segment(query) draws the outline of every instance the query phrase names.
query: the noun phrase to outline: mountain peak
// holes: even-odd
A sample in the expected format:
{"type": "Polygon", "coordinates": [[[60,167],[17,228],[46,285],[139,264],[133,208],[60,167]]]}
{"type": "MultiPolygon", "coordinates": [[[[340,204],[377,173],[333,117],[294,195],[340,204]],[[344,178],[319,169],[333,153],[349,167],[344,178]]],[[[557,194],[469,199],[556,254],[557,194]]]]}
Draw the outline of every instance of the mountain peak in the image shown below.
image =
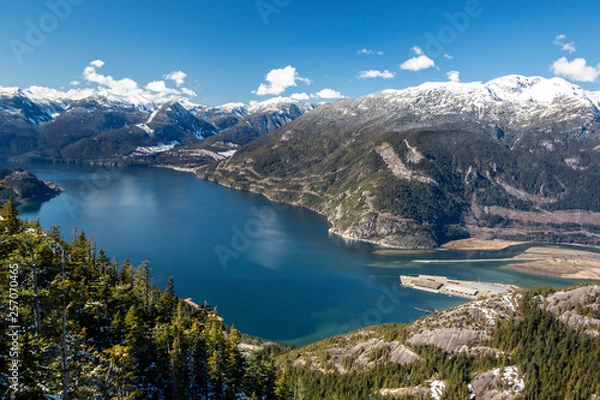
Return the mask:
{"type": "Polygon", "coordinates": [[[306,111],[316,108],[315,104],[311,103],[308,103],[292,99],[293,98],[279,96],[260,102],[255,101],[251,101],[247,110],[251,113],[262,112],[271,112],[286,106],[289,105],[294,105],[300,108],[304,111],[306,111]]]}
{"type": "Polygon", "coordinates": [[[537,101],[551,103],[557,98],[562,97],[568,97],[572,96],[584,99],[589,99],[591,93],[587,92],[578,86],[558,77],[550,78],[550,79],[537,76],[532,77],[528,77],[520,75],[508,75],[508,76],[497,78],[486,83],[485,86],[492,89],[504,100],[527,101],[537,101]]]}

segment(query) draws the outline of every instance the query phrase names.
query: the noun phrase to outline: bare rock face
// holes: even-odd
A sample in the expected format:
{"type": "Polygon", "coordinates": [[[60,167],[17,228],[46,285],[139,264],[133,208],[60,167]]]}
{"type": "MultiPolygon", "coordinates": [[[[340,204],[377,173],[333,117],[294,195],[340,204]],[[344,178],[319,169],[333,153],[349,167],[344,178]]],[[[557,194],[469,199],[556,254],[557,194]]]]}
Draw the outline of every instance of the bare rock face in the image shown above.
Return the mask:
{"type": "Polygon", "coordinates": [[[310,352],[305,353],[298,359],[293,361],[295,366],[299,366],[310,365],[313,369],[325,371],[334,370],[340,373],[346,373],[352,371],[367,370],[383,364],[393,363],[403,365],[407,365],[417,362],[421,359],[416,353],[406,346],[398,341],[387,341],[375,338],[365,338],[357,342],[351,340],[346,343],[338,343],[333,346],[326,349],[325,352],[327,355],[326,359],[310,352]]]}
{"type": "Polygon", "coordinates": [[[390,362],[405,365],[411,364],[420,360],[419,356],[407,347],[396,342],[392,342],[397,347],[390,351],[390,362]]]}
{"type": "MultiPolygon", "coordinates": [[[[526,295],[519,292],[494,295],[465,303],[440,312],[435,312],[408,325],[369,327],[297,350],[289,361],[292,367],[306,367],[325,373],[337,373],[344,374],[371,370],[383,365],[397,364],[404,366],[424,362],[419,353],[419,346],[435,346],[454,358],[459,355],[467,355],[471,357],[484,357],[489,356],[508,361],[511,353],[490,346],[490,341],[499,323],[503,321],[512,321],[518,324],[523,323],[523,315],[520,305],[526,295]]],[[[533,304],[553,314],[556,319],[571,328],[595,337],[600,336],[600,285],[589,285],[569,290],[559,291],[547,296],[533,296],[533,304]]],[[[496,364],[496,368],[472,373],[467,388],[471,399],[500,400],[520,398],[525,389],[525,370],[528,365],[507,365],[496,364]]],[[[444,390],[445,382],[436,374],[411,387],[381,387],[378,391],[381,395],[398,397],[413,396],[440,398],[444,390]]]]}
{"type": "Polygon", "coordinates": [[[428,330],[413,336],[408,340],[408,344],[412,346],[429,345],[433,345],[451,353],[455,353],[461,350],[465,346],[482,343],[486,342],[490,337],[483,331],[460,328],[440,328],[442,329],[428,330]]]}
{"type": "Polygon", "coordinates": [[[508,400],[513,399],[521,393],[524,389],[524,381],[517,367],[511,366],[502,369],[498,368],[484,372],[475,374],[470,386],[474,395],[476,400],[508,400]]]}
{"type": "Polygon", "coordinates": [[[559,321],[569,326],[570,328],[584,332],[592,337],[600,336],[600,286],[595,285],[577,288],[569,291],[561,291],[553,294],[544,299],[540,296],[538,299],[540,307],[550,312],[557,317],[559,321]]]}
{"type": "Polygon", "coordinates": [[[453,353],[464,353],[479,352],[496,353],[500,350],[484,347],[492,334],[497,322],[519,316],[518,303],[521,294],[511,293],[482,299],[454,307],[448,310],[430,315],[414,323],[411,327],[411,334],[408,339],[407,343],[412,346],[425,345],[434,345],[446,351],[453,353]]]}

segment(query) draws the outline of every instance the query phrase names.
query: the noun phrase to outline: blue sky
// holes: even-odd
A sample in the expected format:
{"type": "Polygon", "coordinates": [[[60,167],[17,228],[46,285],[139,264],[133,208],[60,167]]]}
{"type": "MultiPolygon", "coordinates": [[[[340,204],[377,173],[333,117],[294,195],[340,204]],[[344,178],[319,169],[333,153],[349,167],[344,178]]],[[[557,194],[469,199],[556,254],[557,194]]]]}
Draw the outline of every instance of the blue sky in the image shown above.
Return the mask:
{"type": "Polygon", "coordinates": [[[26,87],[36,85],[65,90],[114,85],[121,91],[135,84],[138,89],[169,93],[196,93],[195,102],[212,105],[235,101],[265,100],[278,95],[321,100],[340,95],[354,97],[389,88],[399,89],[429,81],[446,81],[450,78],[464,82],[485,81],[513,73],[548,77],[561,76],[589,90],[600,91],[600,23],[600,1],[429,0],[407,1],[237,0],[136,1],[132,0],[29,0],[4,5],[0,18],[0,86],[26,87]]]}

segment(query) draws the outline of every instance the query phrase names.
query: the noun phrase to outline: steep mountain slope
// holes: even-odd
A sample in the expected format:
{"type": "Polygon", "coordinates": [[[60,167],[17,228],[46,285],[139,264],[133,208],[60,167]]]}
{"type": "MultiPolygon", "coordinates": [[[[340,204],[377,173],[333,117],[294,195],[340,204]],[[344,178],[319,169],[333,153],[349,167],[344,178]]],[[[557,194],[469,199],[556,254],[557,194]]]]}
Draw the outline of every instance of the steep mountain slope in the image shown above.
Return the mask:
{"type": "Polygon", "coordinates": [[[259,137],[285,125],[306,113],[317,108],[317,104],[300,102],[285,98],[276,98],[260,103],[255,103],[248,107],[242,107],[240,103],[235,103],[207,111],[197,112],[204,118],[215,118],[223,124],[227,122],[224,126],[235,121],[233,126],[205,140],[186,146],[179,147],[160,154],[156,159],[156,164],[162,164],[182,166],[188,168],[195,168],[212,162],[221,160],[231,155],[238,149],[259,137]]]}
{"type": "MultiPolygon", "coordinates": [[[[135,107],[108,101],[100,97],[92,97],[72,103],[61,113],[53,119],[40,127],[40,133],[36,155],[52,159],[63,159],[62,151],[77,142],[108,132],[141,122],[143,117],[135,107]]],[[[70,159],[68,150],[63,158],[70,159]]]]}
{"type": "Polygon", "coordinates": [[[243,103],[228,103],[217,107],[199,107],[193,110],[192,111],[197,118],[209,121],[217,127],[219,131],[224,131],[231,128],[240,121],[240,120],[248,115],[248,107],[243,103]]]}
{"type": "Polygon", "coordinates": [[[455,238],[470,236],[547,241],[563,241],[600,244],[600,105],[598,93],[590,93],[559,78],[548,79],[508,76],[483,84],[430,83],[399,91],[388,90],[356,99],[346,99],[327,104],[285,126],[252,142],[213,168],[202,168],[200,176],[234,187],[263,193],[271,199],[305,206],[326,215],[332,224],[332,231],[349,238],[369,241],[385,246],[408,248],[431,248],[455,238]]]}
{"type": "Polygon", "coordinates": [[[49,99],[34,101],[30,98],[35,98],[32,94],[22,90],[14,88],[0,88],[0,149],[3,149],[3,153],[10,155],[18,155],[35,149],[38,138],[40,124],[51,120],[58,113],[64,110],[65,104],[55,100],[49,99]]]}

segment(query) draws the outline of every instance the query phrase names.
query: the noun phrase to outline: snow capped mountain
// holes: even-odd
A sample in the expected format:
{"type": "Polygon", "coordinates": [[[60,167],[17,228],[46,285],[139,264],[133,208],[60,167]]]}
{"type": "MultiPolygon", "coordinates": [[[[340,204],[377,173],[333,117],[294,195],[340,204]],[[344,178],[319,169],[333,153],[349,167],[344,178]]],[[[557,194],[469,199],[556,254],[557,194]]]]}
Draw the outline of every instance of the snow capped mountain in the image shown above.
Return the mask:
{"type": "Polygon", "coordinates": [[[248,109],[248,113],[252,114],[259,113],[279,111],[283,111],[289,113],[289,107],[295,106],[303,113],[314,109],[318,106],[313,103],[306,103],[297,101],[290,98],[282,97],[276,97],[262,102],[250,102],[248,109]]]}
{"type": "MultiPolygon", "coordinates": [[[[514,142],[527,129],[543,130],[547,132],[581,133],[600,132],[600,92],[589,92],[560,78],[527,77],[518,75],[510,75],[485,82],[464,83],[434,82],[401,90],[386,90],[354,99],[343,99],[322,105],[297,101],[290,98],[277,97],[260,102],[240,103],[229,103],[218,106],[203,106],[186,99],[157,102],[144,92],[135,92],[125,95],[102,89],[75,89],[63,91],[34,86],[27,89],[0,87],[0,136],[19,136],[20,131],[27,131],[30,138],[42,133],[44,143],[53,142],[60,135],[65,143],[130,127],[138,132],[166,143],[177,141],[183,144],[188,143],[187,136],[200,140],[223,133],[216,141],[232,143],[240,146],[287,124],[310,111],[316,123],[336,124],[339,128],[361,126],[361,129],[376,128],[382,131],[397,131],[450,123],[473,124],[486,127],[490,132],[514,142]]],[[[27,149],[31,148],[33,139],[28,139],[27,149]]]]}
{"type": "MultiPolygon", "coordinates": [[[[194,136],[198,139],[203,139],[214,135],[218,132],[218,128],[212,123],[199,119],[194,116],[180,104],[177,102],[165,103],[157,112],[151,114],[151,118],[145,124],[155,132],[161,130],[170,129],[174,126],[183,132],[194,136]]],[[[183,141],[181,137],[167,137],[164,139],[183,141]]]]}
{"type": "Polygon", "coordinates": [[[264,194],[270,199],[308,207],[328,217],[333,233],[386,246],[406,248],[429,248],[464,235],[554,242],[599,243],[595,230],[581,226],[598,223],[600,183],[600,114],[597,93],[588,92],[559,78],[550,79],[512,75],[483,83],[429,83],[401,90],[388,90],[353,99],[343,99],[325,104],[246,146],[239,148],[230,158],[217,160],[218,164],[203,171],[205,178],[231,186],[264,194]]]}
{"type": "Polygon", "coordinates": [[[277,128],[301,115],[304,111],[316,107],[297,102],[276,100],[258,103],[252,107],[242,103],[229,103],[219,106],[209,107],[193,103],[189,99],[169,100],[165,96],[158,102],[144,91],[134,91],[125,95],[106,89],[73,89],[68,92],[36,86],[25,89],[0,87],[0,154],[13,156],[33,152],[37,156],[54,159],[63,159],[67,153],[71,159],[86,148],[95,148],[85,154],[110,157],[108,153],[117,148],[120,156],[129,154],[139,146],[156,146],[161,143],[191,144],[232,128],[241,121],[253,115],[260,115],[265,121],[247,126],[242,135],[251,139],[277,128]],[[97,139],[100,134],[102,138],[101,144],[97,139]]]}
{"type": "Polygon", "coordinates": [[[228,103],[218,106],[214,107],[206,107],[207,111],[211,111],[215,113],[228,114],[232,114],[240,118],[247,116],[249,111],[247,106],[243,103],[239,102],[234,102],[228,103]]]}
{"type": "Polygon", "coordinates": [[[343,99],[321,106],[316,112],[323,118],[349,126],[362,122],[370,126],[376,125],[385,130],[401,130],[424,127],[444,123],[457,123],[468,122],[499,127],[503,130],[509,132],[529,127],[539,127],[548,131],[568,128],[570,132],[592,129],[590,126],[600,121],[600,97],[597,92],[589,92],[560,78],[527,77],[516,75],[509,75],[486,83],[478,82],[473,83],[433,82],[401,90],[386,90],[354,99],[343,99]]]}
{"type": "Polygon", "coordinates": [[[433,100],[432,104],[443,110],[445,106],[452,106],[444,103],[450,97],[459,101],[459,105],[483,108],[496,105],[506,105],[515,104],[524,107],[528,110],[544,108],[564,100],[568,100],[586,106],[592,105],[597,106],[597,99],[590,93],[575,85],[571,84],[560,78],[547,79],[538,77],[530,78],[514,75],[496,79],[486,83],[427,83],[417,87],[398,91],[384,91],[386,98],[392,98],[397,103],[407,103],[408,98],[412,98],[415,104],[423,99],[433,100]]]}

